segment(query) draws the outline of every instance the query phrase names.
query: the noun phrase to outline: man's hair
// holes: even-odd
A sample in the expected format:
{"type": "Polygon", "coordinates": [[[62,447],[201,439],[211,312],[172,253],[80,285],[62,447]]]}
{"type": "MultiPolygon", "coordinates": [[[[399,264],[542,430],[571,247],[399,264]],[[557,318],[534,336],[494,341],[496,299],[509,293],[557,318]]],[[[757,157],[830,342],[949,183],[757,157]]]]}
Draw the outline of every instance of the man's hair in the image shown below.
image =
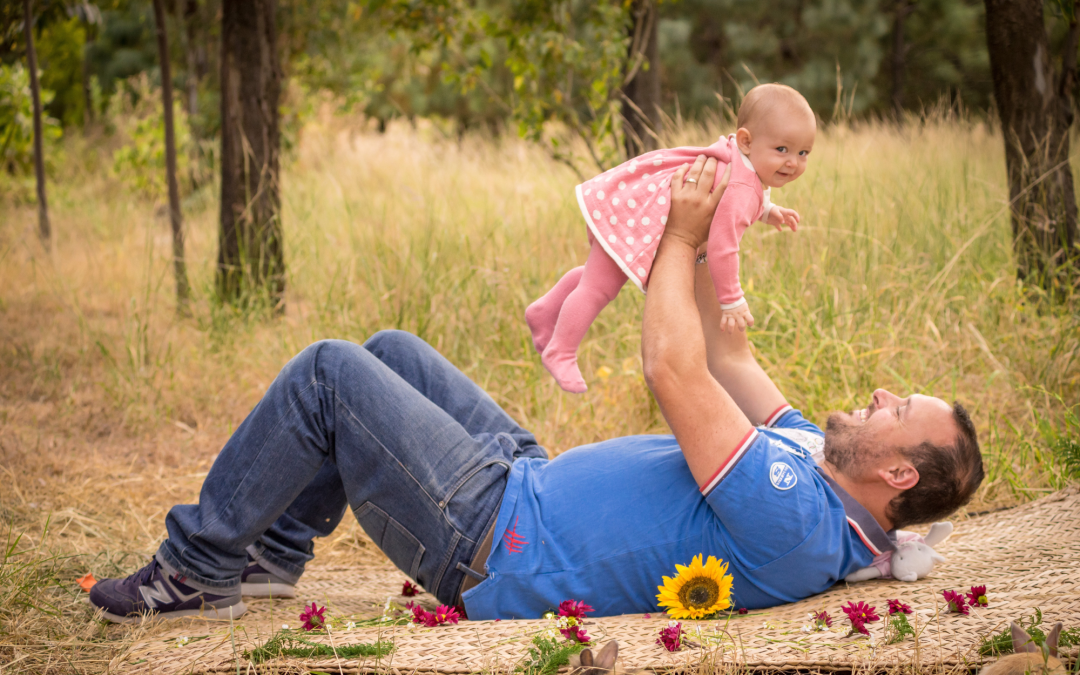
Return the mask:
{"type": "Polygon", "coordinates": [[[919,475],[918,484],[892,499],[888,505],[888,515],[895,528],[934,522],[950,515],[970,500],[984,477],[983,463],[975,429],[968,412],[958,401],[953,403],[953,418],[960,430],[952,446],[938,446],[925,442],[903,453],[913,464],[919,475]]]}
{"type": "Polygon", "coordinates": [[[747,128],[754,132],[754,125],[762,121],[772,113],[777,111],[790,114],[801,112],[813,116],[813,112],[803,96],[796,90],[789,86],[778,83],[771,83],[755,86],[745,95],[740,105],[737,118],[737,124],[739,128],[747,128]]]}

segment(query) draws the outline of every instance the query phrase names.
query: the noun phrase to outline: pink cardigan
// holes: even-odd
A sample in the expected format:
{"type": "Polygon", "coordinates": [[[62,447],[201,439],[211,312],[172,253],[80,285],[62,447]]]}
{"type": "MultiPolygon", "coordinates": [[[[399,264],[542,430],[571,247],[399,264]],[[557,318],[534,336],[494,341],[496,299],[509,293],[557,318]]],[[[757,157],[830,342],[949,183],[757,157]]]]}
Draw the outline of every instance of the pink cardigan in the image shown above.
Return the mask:
{"type": "Polygon", "coordinates": [[[732,175],[712,221],[707,250],[710,270],[722,309],[730,309],[744,303],[739,279],[739,243],[745,231],[753,221],[767,216],[768,196],[753,168],[730,136],[706,148],[686,147],[653,151],[624,163],[576,187],[577,200],[591,233],[641,291],[645,292],[659,240],[663,233],[670,207],[670,180],[680,165],[693,163],[699,154],[718,159],[718,166],[714,186],[719,183],[728,164],[732,164],[732,175]]]}

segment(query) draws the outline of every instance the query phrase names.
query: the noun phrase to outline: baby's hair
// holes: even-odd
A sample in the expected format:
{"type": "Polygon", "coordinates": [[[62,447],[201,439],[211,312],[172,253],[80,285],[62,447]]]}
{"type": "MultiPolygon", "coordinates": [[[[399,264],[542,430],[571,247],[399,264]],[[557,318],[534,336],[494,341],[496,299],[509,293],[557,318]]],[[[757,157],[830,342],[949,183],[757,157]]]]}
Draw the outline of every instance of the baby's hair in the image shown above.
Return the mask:
{"type": "Polygon", "coordinates": [[[737,124],[739,128],[747,128],[753,131],[754,127],[763,122],[772,112],[782,112],[788,114],[806,113],[813,117],[813,113],[804,97],[796,90],[789,86],[778,83],[770,83],[756,86],[745,95],[738,111],[737,124]]]}

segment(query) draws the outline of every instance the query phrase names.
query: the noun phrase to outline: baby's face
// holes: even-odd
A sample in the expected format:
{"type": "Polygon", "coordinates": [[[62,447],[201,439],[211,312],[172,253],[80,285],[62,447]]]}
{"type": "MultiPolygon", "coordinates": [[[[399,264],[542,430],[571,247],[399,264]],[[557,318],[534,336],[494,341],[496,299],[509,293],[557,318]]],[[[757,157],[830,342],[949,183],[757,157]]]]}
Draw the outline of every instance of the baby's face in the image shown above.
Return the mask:
{"type": "Polygon", "coordinates": [[[758,126],[757,133],[753,134],[744,129],[740,129],[737,138],[741,149],[746,153],[765,187],[782,187],[798,178],[806,169],[808,157],[812,149],[816,133],[816,123],[812,116],[797,114],[789,117],[777,115],[772,119],[758,126]]]}

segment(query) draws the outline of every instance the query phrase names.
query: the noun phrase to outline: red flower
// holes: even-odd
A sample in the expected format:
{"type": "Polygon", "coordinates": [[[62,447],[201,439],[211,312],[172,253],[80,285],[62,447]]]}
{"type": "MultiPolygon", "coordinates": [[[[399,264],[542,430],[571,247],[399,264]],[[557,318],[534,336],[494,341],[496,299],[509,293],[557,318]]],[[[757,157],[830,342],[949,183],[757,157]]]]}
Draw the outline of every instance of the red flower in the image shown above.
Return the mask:
{"type": "Polygon", "coordinates": [[[313,601],[310,608],[305,607],[305,611],[300,614],[300,620],[304,622],[303,627],[306,631],[321,630],[325,624],[325,619],[324,614],[327,608],[323,607],[317,607],[313,601]]]}
{"type": "Polygon", "coordinates": [[[969,605],[973,607],[977,606],[988,607],[988,601],[985,584],[978,586],[972,586],[969,593],[967,593],[967,600],[969,605]]]}
{"type": "Polygon", "coordinates": [[[587,643],[591,641],[584,628],[579,625],[574,625],[565,628],[561,628],[560,631],[564,637],[565,637],[569,640],[580,643],[587,643]]]}
{"type": "Polygon", "coordinates": [[[569,599],[561,602],[558,609],[558,616],[573,617],[579,620],[585,618],[585,613],[594,611],[594,609],[583,601],[576,601],[569,599]]]}
{"type": "Polygon", "coordinates": [[[744,607],[742,607],[737,610],[739,615],[744,615],[748,614],[748,609],[744,607]]]}
{"type": "Polygon", "coordinates": [[[888,599],[888,609],[887,614],[890,615],[898,613],[911,614],[912,610],[910,606],[901,602],[899,599],[888,599]]]}
{"type": "Polygon", "coordinates": [[[964,596],[961,594],[951,590],[947,590],[943,592],[943,598],[948,604],[949,608],[949,612],[965,615],[969,615],[970,611],[964,596]]]}
{"type": "Polygon", "coordinates": [[[662,645],[667,651],[672,652],[679,650],[681,646],[682,631],[681,622],[675,622],[660,630],[660,636],[655,643],[662,645]]]}
{"type": "Polygon", "coordinates": [[[828,612],[824,610],[814,613],[813,618],[816,624],[831,628],[832,624],[832,619],[828,612]]]}
{"type": "Polygon", "coordinates": [[[852,625],[852,632],[858,632],[869,636],[869,632],[865,627],[865,623],[880,621],[880,617],[875,613],[877,609],[860,600],[857,604],[853,602],[849,602],[847,606],[842,607],[842,611],[847,615],[852,625]]]}
{"type": "Polygon", "coordinates": [[[416,585],[412,584],[409,580],[406,580],[403,585],[401,595],[407,597],[412,597],[417,595],[421,592],[420,588],[416,585]]]}
{"type": "Polygon", "coordinates": [[[456,608],[443,605],[437,607],[435,614],[435,618],[439,625],[446,623],[458,624],[460,616],[456,608]]]}
{"type": "Polygon", "coordinates": [[[460,619],[460,615],[455,608],[443,605],[439,605],[435,612],[429,612],[418,606],[412,606],[413,617],[412,621],[414,624],[423,625],[430,628],[439,626],[448,623],[457,624],[460,619]]]}

